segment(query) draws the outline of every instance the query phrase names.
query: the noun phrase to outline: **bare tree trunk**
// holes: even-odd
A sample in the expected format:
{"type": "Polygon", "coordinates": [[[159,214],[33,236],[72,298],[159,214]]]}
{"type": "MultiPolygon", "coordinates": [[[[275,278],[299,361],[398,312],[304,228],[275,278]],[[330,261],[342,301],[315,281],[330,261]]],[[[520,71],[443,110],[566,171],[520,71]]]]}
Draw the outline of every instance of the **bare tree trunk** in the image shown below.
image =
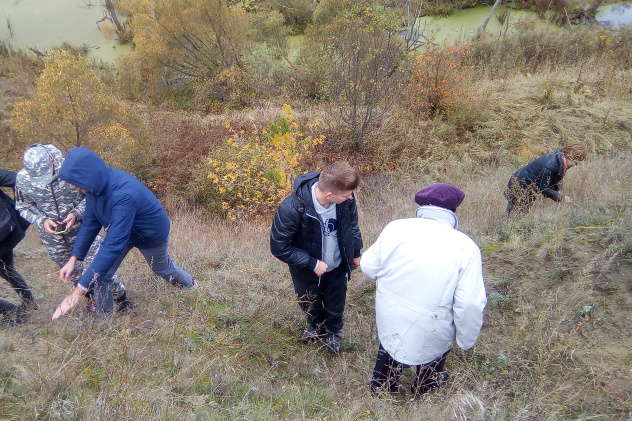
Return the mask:
{"type": "Polygon", "coordinates": [[[117,34],[122,37],[123,33],[124,33],[124,29],[117,17],[115,9],[113,5],[112,0],[105,0],[105,6],[111,18],[111,19],[115,26],[117,31],[117,34]]]}
{"type": "Polygon", "coordinates": [[[603,1],[604,0],[595,0],[591,6],[587,9],[586,13],[592,17],[594,18],[595,15],[598,7],[600,6],[603,1]]]}
{"type": "Polygon", "coordinates": [[[509,24],[511,13],[515,5],[516,0],[513,0],[510,7],[509,11],[506,17],[506,22],[505,29],[503,35],[503,37],[505,37],[508,31],[509,24]]]}
{"type": "Polygon", "coordinates": [[[497,7],[501,2],[501,0],[496,0],[488,16],[485,20],[480,30],[480,34],[481,36],[484,32],[486,28],[486,26],[493,15],[494,12],[497,7]]]}

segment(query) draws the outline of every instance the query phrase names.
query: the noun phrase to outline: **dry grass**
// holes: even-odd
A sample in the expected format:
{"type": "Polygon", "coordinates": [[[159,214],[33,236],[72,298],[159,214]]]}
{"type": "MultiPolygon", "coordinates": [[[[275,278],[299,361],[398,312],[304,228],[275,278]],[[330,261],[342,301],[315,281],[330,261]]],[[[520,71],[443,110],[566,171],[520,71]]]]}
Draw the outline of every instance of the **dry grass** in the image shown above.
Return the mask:
{"type": "MultiPolygon", "coordinates": [[[[355,273],[349,288],[342,355],[331,358],[318,346],[304,346],[296,339],[304,324],[294,298],[286,267],[268,254],[268,228],[205,218],[192,209],[174,210],[171,249],[175,260],[202,281],[199,291],[176,291],[151,275],[139,253],[131,253],[119,272],[139,307],[130,314],[118,316],[108,323],[97,323],[80,309],[57,323],[49,323],[50,312],[67,290],[56,279],[56,272],[32,231],[17,251],[17,264],[34,288],[41,307],[25,326],[0,330],[0,398],[3,419],[252,419],[409,420],[466,419],[629,419],[632,332],[626,315],[632,306],[628,277],[632,272],[623,245],[630,244],[630,154],[612,155],[594,156],[567,174],[567,190],[580,206],[568,207],[541,200],[530,215],[510,220],[504,216],[502,189],[513,169],[505,166],[471,177],[459,168],[446,171],[445,180],[424,176],[407,178],[376,176],[366,179],[358,193],[361,227],[367,244],[371,243],[389,220],[411,216],[415,208],[412,198],[417,189],[432,182],[449,180],[468,193],[459,213],[461,227],[482,246],[489,301],[484,327],[473,357],[465,359],[457,349],[448,360],[451,379],[445,388],[411,402],[408,394],[371,398],[367,386],[376,350],[372,282],[355,273]]],[[[13,296],[3,284],[3,296],[13,296]]]]}
{"type": "MultiPolygon", "coordinates": [[[[593,66],[562,67],[529,75],[509,71],[492,79],[471,77],[473,100],[449,117],[414,122],[400,115],[363,155],[331,148],[324,152],[392,172],[368,171],[357,194],[364,244],[370,245],[389,221],[414,215],[413,193],[433,182],[449,182],[466,191],[466,199],[458,212],[461,228],[481,246],[489,301],[484,327],[473,356],[466,358],[457,350],[447,359],[451,376],[447,386],[415,401],[406,393],[373,398],[367,388],[376,352],[373,283],[356,271],[349,286],[342,355],[330,358],[320,346],[304,346],[296,339],[305,325],[295,300],[287,268],[269,254],[268,227],[211,218],[198,209],[184,207],[181,197],[199,156],[222,140],[226,120],[237,129],[252,129],[245,112],[207,117],[167,112],[150,114],[156,150],[153,187],[165,187],[163,202],[172,215],[171,249],[174,260],[201,280],[197,291],[176,291],[152,275],[139,253],[132,252],[118,272],[139,308],[103,324],[78,310],[54,324],[49,321],[54,307],[69,290],[57,280],[57,272],[32,229],[16,251],[16,264],[33,288],[41,306],[24,326],[0,329],[0,420],[128,419],[133,420],[547,420],[570,419],[629,420],[632,403],[632,331],[629,314],[632,309],[632,224],[631,101],[632,72],[593,66]],[[507,219],[502,192],[511,173],[520,166],[568,141],[586,142],[592,153],[588,161],[569,171],[564,187],[578,206],[562,206],[548,200],[538,201],[529,215],[507,219]]],[[[273,121],[281,113],[270,104],[251,111],[256,123],[273,121]]],[[[11,88],[0,99],[19,97],[18,82],[0,77],[11,88]]],[[[309,119],[321,113],[315,106],[297,111],[297,117],[309,119]]],[[[16,300],[5,281],[0,283],[0,297],[16,300]]],[[[7,132],[8,102],[0,106],[7,132]]]]}

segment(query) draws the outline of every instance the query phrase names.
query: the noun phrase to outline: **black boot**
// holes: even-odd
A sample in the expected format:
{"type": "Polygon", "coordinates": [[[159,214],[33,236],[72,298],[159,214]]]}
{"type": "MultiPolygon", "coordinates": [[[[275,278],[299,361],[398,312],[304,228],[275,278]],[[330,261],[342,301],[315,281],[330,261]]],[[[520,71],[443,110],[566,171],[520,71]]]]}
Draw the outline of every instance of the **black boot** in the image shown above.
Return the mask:
{"type": "Polygon", "coordinates": [[[127,298],[126,291],[124,291],[122,295],[115,299],[115,303],[117,307],[117,310],[122,313],[127,311],[132,310],[137,306],[136,303],[135,303],[127,298]]]}

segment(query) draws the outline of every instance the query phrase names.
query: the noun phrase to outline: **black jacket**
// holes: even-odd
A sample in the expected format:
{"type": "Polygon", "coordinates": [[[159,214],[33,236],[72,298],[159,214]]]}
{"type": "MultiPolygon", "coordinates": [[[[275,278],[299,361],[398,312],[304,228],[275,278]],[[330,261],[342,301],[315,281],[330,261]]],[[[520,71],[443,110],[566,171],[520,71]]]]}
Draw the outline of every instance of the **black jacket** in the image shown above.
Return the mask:
{"type": "MultiPolygon", "coordinates": [[[[290,266],[290,270],[294,271],[312,274],[318,260],[322,260],[322,222],[313,204],[311,192],[312,187],[318,180],[319,172],[313,172],[300,176],[295,181],[293,194],[282,202],[276,211],[270,234],[270,247],[273,255],[290,266]]],[[[336,206],[336,216],[338,223],[338,242],[342,259],[340,266],[344,265],[349,276],[353,267],[353,259],[359,256],[363,245],[358,223],[357,207],[354,200],[347,200],[336,206]]]]}
{"type": "MultiPolygon", "coordinates": [[[[29,224],[30,223],[20,216],[15,209],[14,200],[11,198],[0,189],[0,201],[4,202],[8,207],[11,214],[12,218],[17,224],[16,228],[9,237],[0,242],[0,256],[3,256],[14,248],[24,237],[29,224]]],[[[0,169],[0,187],[9,187],[13,188],[15,185],[16,173],[8,170],[0,169]]]]}
{"type": "Polygon", "coordinates": [[[562,189],[562,182],[565,172],[561,150],[556,150],[555,152],[541,156],[532,162],[516,171],[511,178],[508,184],[510,190],[515,188],[516,179],[521,188],[535,188],[546,197],[559,202],[563,199],[564,195],[558,191],[562,189]]]}

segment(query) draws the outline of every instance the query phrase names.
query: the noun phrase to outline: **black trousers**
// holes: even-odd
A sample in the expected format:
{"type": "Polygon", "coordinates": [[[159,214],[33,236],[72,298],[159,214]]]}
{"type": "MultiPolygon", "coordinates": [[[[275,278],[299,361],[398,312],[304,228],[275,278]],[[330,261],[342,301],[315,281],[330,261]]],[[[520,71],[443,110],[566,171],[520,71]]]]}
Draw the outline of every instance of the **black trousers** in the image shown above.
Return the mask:
{"type": "Polygon", "coordinates": [[[17,306],[5,300],[0,299],[0,315],[2,315],[8,318],[12,318],[16,315],[18,308],[17,306]]]}
{"type": "MultiPolygon", "coordinates": [[[[12,250],[0,256],[0,277],[8,281],[11,286],[18,294],[25,304],[35,304],[34,297],[25,280],[18,272],[15,268],[13,252],[12,250]]],[[[0,304],[0,313],[5,306],[6,308],[6,304],[0,304]]]]}
{"type": "MultiPolygon", "coordinates": [[[[382,389],[387,387],[389,391],[394,391],[404,368],[412,366],[395,361],[391,356],[383,347],[380,343],[372,378],[371,383],[371,387],[375,389],[382,389]]],[[[412,389],[413,393],[418,394],[424,393],[440,385],[437,375],[445,371],[444,367],[446,359],[450,349],[440,357],[426,364],[416,365],[416,375],[413,382],[412,389]]]]}
{"type": "Polygon", "coordinates": [[[509,216],[513,213],[519,214],[524,213],[529,213],[540,193],[536,186],[532,184],[530,185],[521,185],[519,181],[514,177],[512,177],[509,182],[504,194],[508,202],[506,212],[509,216]]]}
{"type": "Polygon", "coordinates": [[[324,324],[326,331],[332,333],[339,333],[343,326],[343,314],[346,300],[347,282],[347,272],[343,264],[337,268],[324,274],[319,278],[315,273],[311,272],[311,274],[300,271],[291,270],[292,279],[297,297],[299,306],[306,315],[307,323],[312,326],[317,327],[324,324]]]}

